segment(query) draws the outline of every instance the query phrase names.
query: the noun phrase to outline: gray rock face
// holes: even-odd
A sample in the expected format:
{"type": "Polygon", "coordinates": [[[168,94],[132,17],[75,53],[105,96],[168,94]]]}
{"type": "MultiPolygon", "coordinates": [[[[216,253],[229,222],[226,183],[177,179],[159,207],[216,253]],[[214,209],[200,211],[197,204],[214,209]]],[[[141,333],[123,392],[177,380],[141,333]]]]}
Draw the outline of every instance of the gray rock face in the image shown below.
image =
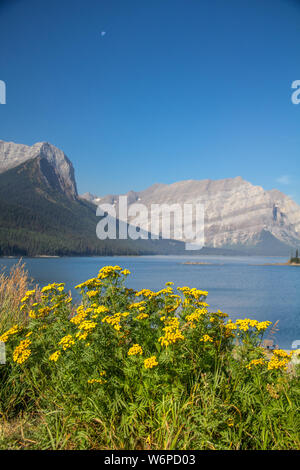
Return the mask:
{"type": "Polygon", "coordinates": [[[44,142],[37,143],[32,146],[7,142],[0,140],[0,174],[27,161],[35,158],[46,159],[54,170],[62,191],[70,197],[75,198],[77,197],[77,191],[74,173],[74,169],[72,164],[65,154],[58,148],[48,143],[44,142]]]}
{"type": "MultiPolygon", "coordinates": [[[[205,215],[205,246],[218,248],[225,247],[254,246],[259,242],[262,233],[269,233],[279,241],[289,246],[300,246],[300,206],[287,196],[276,190],[266,191],[262,187],[253,185],[239,177],[220,180],[195,180],[183,181],[168,185],[164,184],[156,184],[141,192],[130,191],[127,195],[129,208],[133,203],[145,204],[149,211],[152,204],[180,204],[182,208],[184,203],[200,203],[204,205],[205,215]]],[[[111,203],[118,207],[118,195],[109,195],[102,198],[94,198],[93,201],[96,205],[104,203],[111,203]]],[[[149,220],[145,218],[140,225],[142,229],[149,230],[149,220]]],[[[134,224],[133,218],[128,217],[128,222],[134,224]]]]}

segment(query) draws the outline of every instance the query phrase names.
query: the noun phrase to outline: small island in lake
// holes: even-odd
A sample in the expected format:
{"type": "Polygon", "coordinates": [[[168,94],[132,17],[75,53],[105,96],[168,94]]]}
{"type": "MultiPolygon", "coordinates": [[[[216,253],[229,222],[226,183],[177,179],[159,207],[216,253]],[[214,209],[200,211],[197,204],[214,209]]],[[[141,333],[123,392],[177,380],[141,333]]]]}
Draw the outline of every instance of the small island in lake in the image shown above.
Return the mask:
{"type": "Polygon", "coordinates": [[[293,257],[293,256],[292,254],[288,263],[290,265],[300,265],[299,251],[297,248],[295,255],[295,257],[293,257]]]}
{"type": "Polygon", "coordinates": [[[186,261],[188,262],[184,262],[181,264],[192,265],[210,265],[213,263],[201,262],[196,262],[186,261]]]}

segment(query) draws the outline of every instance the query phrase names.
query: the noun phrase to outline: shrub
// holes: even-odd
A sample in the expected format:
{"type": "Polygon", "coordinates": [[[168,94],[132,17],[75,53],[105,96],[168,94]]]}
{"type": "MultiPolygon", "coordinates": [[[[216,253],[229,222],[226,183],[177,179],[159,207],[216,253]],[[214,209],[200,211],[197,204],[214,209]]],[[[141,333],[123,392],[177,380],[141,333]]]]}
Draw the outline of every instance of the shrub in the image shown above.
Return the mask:
{"type": "Polygon", "coordinates": [[[21,300],[20,312],[29,320],[25,323],[12,325],[0,338],[6,343],[8,362],[2,369],[2,414],[11,419],[22,411],[37,419],[36,432],[39,437],[31,440],[36,448],[217,449],[259,449],[298,448],[299,413],[299,387],[297,374],[291,373],[290,362],[293,355],[277,349],[268,357],[261,347],[263,334],[272,323],[243,318],[233,323],[223,311],[208,312],[207,292],[187,287],[179,287],[175,291],[172,282],[156,293],[146,288],[138,292],[124,286],[129,271],[118,266],[107,266],[100,270],[98,276],[75,287],[81,292],[82,302],[76,306],[62,284],[53,283],[41,289],[40,299],[36,301],[36,289],[28,290],[21,300]]]}

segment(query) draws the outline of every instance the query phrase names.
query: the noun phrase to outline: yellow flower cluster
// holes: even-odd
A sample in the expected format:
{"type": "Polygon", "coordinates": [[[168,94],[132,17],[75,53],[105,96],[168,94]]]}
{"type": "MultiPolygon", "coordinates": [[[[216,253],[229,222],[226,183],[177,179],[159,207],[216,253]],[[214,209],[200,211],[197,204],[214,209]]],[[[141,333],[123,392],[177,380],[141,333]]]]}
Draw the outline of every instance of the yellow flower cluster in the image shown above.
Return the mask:
{"type": "Polygon", "coordinates": [[[128,308],[130,309],[134,309],[135,308],[139,310],[139,311],[143,311],[141,310],[145,309],[146,301],[141,301],[139,302],[138,302],[130,304],[128,308]]]}
{"type": "Polygon", "coordinates": [[[161,295],[169,295],[173,293],[173,292],[172,288],[168,287],[155,292],[149,289],[143,289],[135,293],[135,296],[138,297],[142,296],[150,300],[158,297],[161,295]]]}
{"type": "Polygon", "coordinates": [[[105,316],[102,320],[103,323],[106,323],[105,322],[113,326],[115,330],[119,331],[121,328],[120,322],[121,322],[122,317],[127,317],[129,314],[129,312],[122,312],[124,313],[119,312],[111,316],[105,316]]]}
{"type": "Polygon", "coordinates": [[[95,288],[100,286],[101,285],[101,281],[97,278],[91,278],[86,281],[75,286],[75,289],[82,289],[86,287],[89,288],[95,288]]]}
{"type": "Polygon", "coordinates": [[[130,274],[132,273],[127,269],[125,269],[120,272],[125,276],[129,275],[130,274]]]}
{"type": "Polygon", "coordinates": [[[69,348],[73,345],[75,344],[75,342],[72,336],[72,335],[69,334],[65,336],[59,341],[59,345],[61,345],[63,350],[65,350],[69,348]]]}
{"type": "Polygon", "coordinates": [[[252,326],[252,328],[256,328],[257,331],[259,331],[267,329],[267,328],[273,323],[268,321],[260,322],[256,321],[258,320],[254,320],[246,318],[247,319],[240,319],[236,320],[236,324],[242,332],[243,331],[248,331],[252,326]]]}
{"type": "MultiPolygon", "coordinates": [[[[109,309],[105,306],[102,305],[98,306],[95,304],[93,304],[92,307],[94,308],[93,313],[91,316],[92,319],[97,319],[100,314],[104,313],[108,313],[109,311],[109,309]]],[[[87,313],[90,313],[88,312],[92,309],[86,309],[87,313]]]]}
{"type": "Polygon", "coordinates": [[[287,369],[287,366],[290,360],[288,358],[280,359],[279,360],[278,356],[274,355],[270,360],[268,363],[268,370],[281,369],[281,368],[285,370],[287,369]]]}
{"type": "Polygon", "coordinates": [[[87,296],[90,298],[95,297],[99,294],[98,290],[91,290],[87,292],[87,296]]]}
{"type": "Polygon", "coordinates": [[[274,356],[285,358],[290,360],[292,358],[293,352],[289,353],[288,353],[285,351],[281,349],[276,349],[274,350],[273,351],[273,355],[276,355],[274,356]]]}
{"type": "Polygon", "coordinates": [[[93,379],[89,379],[88,382],[90,384],[98,383],[101,384],[108,382],[106,380],[99,378],[101,379],[94,378],[93,379]]]}
{"type": "Polygon", "coordinates": [[[84,320],[78,325],[78,329],[81,330],[85,330],[83,331],[89,332],[94,329],[97,325],[97,323],[90,320],[84,320]]]}
{"type": "Polygon", "coordinates": [[[135,293],[135,296],[138,297],[142,296],[148,298],[150,300],[155,297],[157,297],[158,294],[149,289],[143,289],[135,293]]]}
{"type": "Polygon", "coordinates": [[[25,294],[25,295],[21,300],[22,303],[26,302],[26,301],[34,295],[36,291],[35,290],[35,289],[31,290],[28,290],[25,294]]]}
{"type": "Polygon", "coordinates": [[[137,320],[142,320],[148,318],[149,316],[148,314],[141,312],[143,313],[141,313],[134,318],[137,320]]]}
{"type": "Polygon", "coordinates": [[[29,347],[31,345],[31,341],[28,339],[24,340],[23,339],[15,349],[13,353],[13,360],[19,364],[21,364],[25,362],[29,357],[31,355],[31,351],[29,347]]]}
{"type": "Polygon", "coordinates": [[[230,331],[235,330],[238,328],[236,324],[234,323],[229,319],[225,326],[226,329],[230,331]]]}
{"type": "Polygon", "coordinates": [[[179,340],[183,340],[185,338],[184,337],[179,329],[180,324],[178,318],[174,317],[170,318],[168,318],[163,320],[165,324],[165,327],[163,328],[164,334],[164,336],[161,336],[158,340],[162,346],[168,347],[171,344],[175,343],[179,340]]]}
{"type": "Polygon", "coordinates": [[[257,322],[257,324],[255,326],[258,331],[265,330],[273,323],[269,321],[264,321],[262,322],[257,322]]]}
{"type": "Polygon", "coordinates": [[[167,299],[166,305],[165,306],[165,310],[168,312],[166,313],[171,313],[175,311],[180,305],[182,301],[180,295],[170,294],[167,299]],[[170,302],[167,301],[169,300],[170,302]]]}
{"type": "Polygon", "coordinates": [[[292,358],[294,352],[288,353],[282,349],[278,349],[273,351],[273,355],[269,361],[262,359],[264,358],[256,359],[252,360],[245,368],[252,369],[253,366],[262,365],[267,365],[268,370],[281,369],[282,369],[286,370],[288,364],[292,358]]]}
{"type": "Polygon", "coordinates": [[[260,365],[264,365],[265,364],[265,360],[262,358],[258,359],[253,359],[250,363],[246,365],[246,368],[250,370],[251,369],[256,366],[260,365]]]}
{"type": "Polygon", "coordinates": [[[9,337],[14,335],[20,332],[21,330],[21,328],[16,324],[0,336],[0,341],[6,343],[8,341],[9,337]]]}
{"type": "Polygon", "coordinates": [[[213,342],[213,338],[210,336],[206,334],[201,338],[200,342],[201,341],[206,342],[213,342]]]}
{"type": "Polygon", "coordinates": [[[75,325],[79,325],[87,316],[88,312],[85,311],[83,306],[79,306],[77,309],[77,315],[73,316],[70,320],[70,322],[74,323],[75,325]]]}
{"type": "Polygon", "coordinates": [[[278,369],[282,369],[286,370],[288,364],[292,358],[293,352],[289,353],[281,349],[278,349],[273,351],[273,355],[268,363],[268,369],[271,370],[278,369]]]}
{"type": "Polygon", "coordinates": [[[157,296],[162,295],[164,294],[169,295],[173,293],[173,289],[171,287],[167,287],[165,288],[160,290],[156,292],[156,294],[157,296]]]}
{"type": "Polygon", "coordinates": [[[143,351],[140,345],[138,344],[134,344],[128,351],[128,356],[134,355],[138,355],[138,354],[142,355],[143,353],[143,351]]]}
{"type": "Polygon", "coordinates": [[[94,309],[94,313],[99,314],[103,313],[107,313],[109,311],[108,307],[104,306],[105,305],[101,305],[99,306],[94,309]]]}
{"type": "MultiPolygon", "coordinates": [[[[83,304],[76,308],[75,315],[70,319],[73,308],[60,308],[73,300],[64,293],[64,284],[52,283],[42,289],[43,296],[40,303],[34,303],[35,290],[27,291],[22,300],[23,305],[30,318],[35,319],[52,315],[55,309],[58,314],[53,320],[58,320],[58,326],[47,318],[42,324],[50,333],[62,330],[62,338],[56,342],[56,346],[51,355],[47,354],[49,361],[56,363],[64,352],[76,344],[75,352],[79,352],[79,348],[92,344],[93,338],[102,348],[105,343],[105,335],[113,333],[118,337],[117,342],[127,356],[143,357],[132,362],[132,366],[139,363],[147,370],[159,365],[160,356],[152,356],[145,359],[147,355],[144,344],[137,334],[145,329],[145,339],[154,333],[154,341],[158,341],[162,349],[183,340],[187,343],[187,351],[194,340],[196,332],[189,329],[199,327],[199,337],[204,349],[213,347],[211,343],[218,343],[224,337],[233,337],[236,330],[243,340],[244,336],[241,332],[251,332],[254,336],[268,328],[271,322],[261,322],[247,318],[234,321],[223,319],[229,315],[219,310],[208,314],[208,305],[205,301],[208,293],[200,289],[185,287],[178,287],[178,291],[173,290],[173,282],[167,282],[164,288],[156,292],[149,289],[136,291],[124,287],[124,277],[131,272],[118,266],[106,266],[99,270],[99,275],[78,285],[83,297],[83,304]],[[138,325],[134,320],[142,320],[150,319],[138,325]],[[174,312],[183,305],[178,317],[174,312]],[[120,333],[116,333],[104,324],[109,325],[120,333]],[[163,324],[156,324],[159,317],[163,324]],[[138,340],[142,345],[132,344],[138,340]],[[110,306],[99,305],[102,302],[110,306]],[[71,322],[66,327],[66,320],[71,322]],[[83,344],[79,341],[88,339],[83,344]],[[125,301],[128,306],[123,307],[125,301]],[[125,309],[129,311],[117,312],[125,309]]],[[[40,325],[30,320],[29,328],[25,327],[24,341],[15,340],[18,345],[13,352],[13,360],[20,364],[26,361],[34,349],[28,336],[33,332],[31,339],[35,337],[40,325]]],[[[286,368],[292,356],[282,350],[275,350],[271,359],[264,358],[254,359],[245,366],[249,370],[261,365],[270,370],[286,368]]],[[[84,380],[90,384],[107,382],[103,378],[105,371],[86,376],[84,380]]],[[[7,341],[11,336],[19,333],[19,325],[15,325],[0,337],[0,341],[7,341]]],[[[147,339],[148,348],[152,342],[147,339]]],[[[65,354],[69,358],[73,355],[65,354]]],[[[89,356],[88,351],[84,357],[89,356]]]]}
{"type": "Polygon", "coordinates": [[[53,353],[49,358],[50,361],[56,362],[61,354],[61,352],[59,351],[57,351],[53,353]]]}
{"type": "Polygon", "coordinates": [[[207,309],[205,308],[201,308],[197,309],[192,313],[186,316],[186,321],[189,322],[191,327],[194,328],[196,327],[195,322],[199,322],[207,312],[207,309]]]}
{"type": "Polygon", "coordinates": [[[43,287],[41,290],[42,293],[48,292],[56,289],[61,292],[64,290],[64,283],[53,283],[43,287]]]}
{"type": "Polygon", "coordinates": [[[117,266],[106,266],[99,270],[98,279],[104,279],[108,277],[115,277],[119,276],[119,271],[123,270],[122,269],[120,266],[116,265],[117,266]]]}
{"type": "Polygon", "coordinates": [[[81,332],[80,331],[75,334],[75,335],[78,340],[85,340],[87,338],[88,334],[88,332],[87,331],[81,332]]]}
{"type": "Polygon", "coordinates": [[[140,313],[133,319],[138,320],[142,320],[148,318],[149,316],[148,314],[144,313],[146,303],[145,301],[141,301],[139,302],[138,302],[130,304],[128,308],[131,310],[133,309],[137,309],[140,313]]]}
{"type": "Polygon", "coordinates": [[[207,297],[208,293],[207,291],[203,291],[195,288],[190,288],[186,286],[182,287],[178,287],[177,290],[181,291],[185,297],[184,305],[188,305],[189,304],[193,301],[200,302],[198,301],[202,300],[207,297]]]}
{"type": "Polygon", "coordinates": [[[151,356],[151,357],[144,360],[144,366],[146,369],[150,369],[158,365],[158,363],[156,359],[156,356],[151,356]]]}
{"type": "Polygon", "coordinates": [[[31,309],[29,312],[29,317],[33,319],[44,317],[48,315],[51,311],[50,307],[46,306],[40,308],[35,311],[31,309]]]}

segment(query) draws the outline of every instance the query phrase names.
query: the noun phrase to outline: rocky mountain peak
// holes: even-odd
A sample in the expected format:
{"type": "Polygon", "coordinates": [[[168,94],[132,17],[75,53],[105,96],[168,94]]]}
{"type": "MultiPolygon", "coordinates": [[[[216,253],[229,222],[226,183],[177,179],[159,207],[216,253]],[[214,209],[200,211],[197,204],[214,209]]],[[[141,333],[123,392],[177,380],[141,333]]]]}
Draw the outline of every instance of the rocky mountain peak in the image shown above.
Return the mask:
{"type": "MultiPolygon", "coordinates": [[[[31,146],[0,140],[0,173],[16,167],[26,162],[26,161],[38,158],[42,160],[45,159],[54,171],[61,189],[66,195],[72,198],[77,198],[77,190],[74,173],[74,169],[71,162],[64,153],[64,152],[48,142],[38,142],[31,146]]],[[[47,173],[45,172],[44,176],[47,181],[47,173]]],[[[45,168],[45,166],[41,166],[41,168],[45,168]]]]}

